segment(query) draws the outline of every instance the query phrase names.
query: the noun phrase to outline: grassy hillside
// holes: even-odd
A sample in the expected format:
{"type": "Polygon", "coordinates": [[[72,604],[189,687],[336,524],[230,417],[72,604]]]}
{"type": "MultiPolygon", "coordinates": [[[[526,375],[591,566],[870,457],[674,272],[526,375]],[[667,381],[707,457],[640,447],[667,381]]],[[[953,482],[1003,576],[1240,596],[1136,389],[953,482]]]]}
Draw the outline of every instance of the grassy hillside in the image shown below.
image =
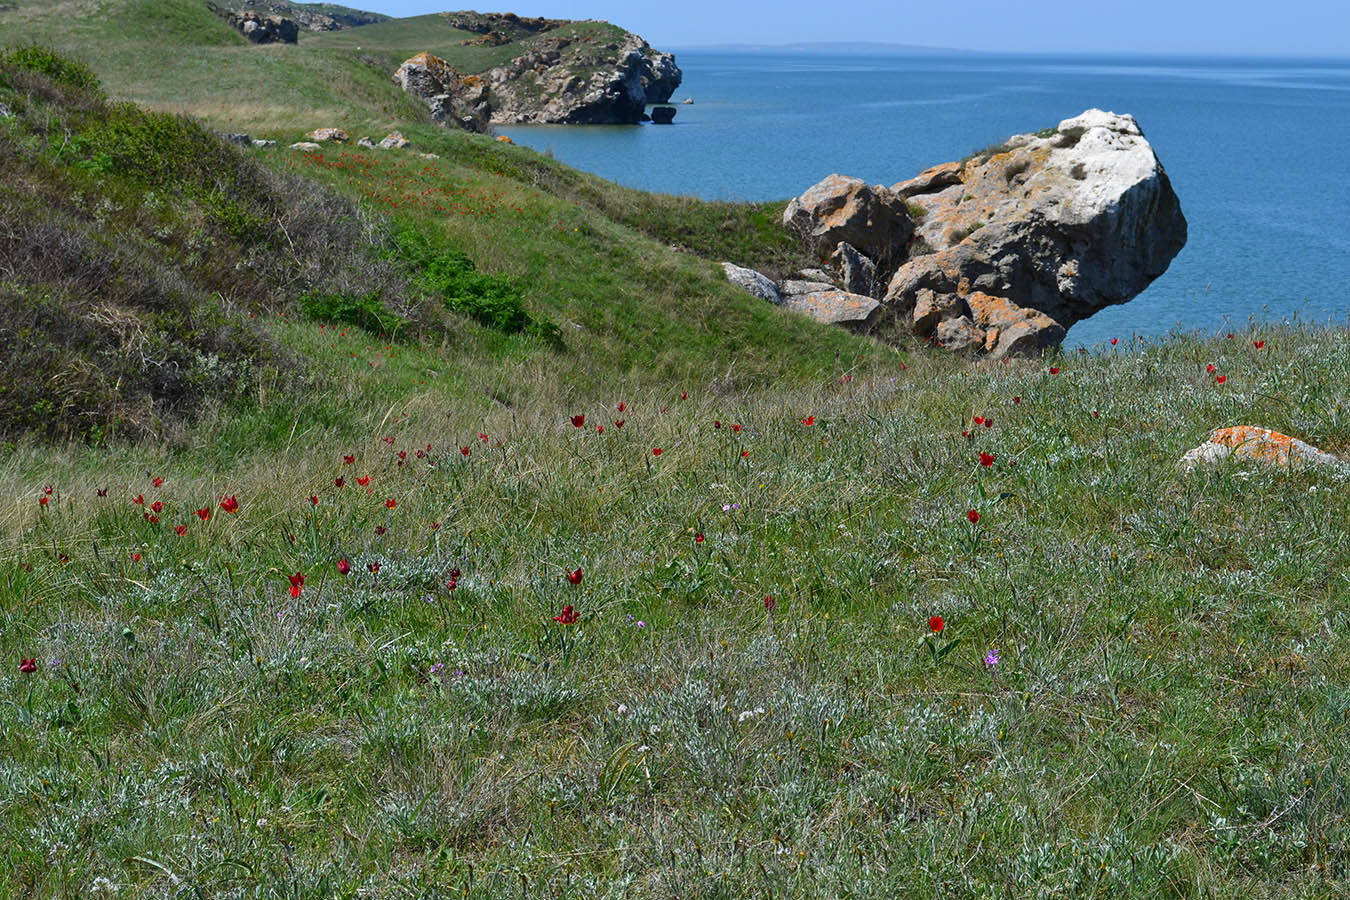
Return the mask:
{"type": "MultiPolygon", "coordinates": [[[[1350,479],[1229,464],[1183,476],[1174,461],[1218,424],[1261,423],[1350,456],[1350,330],[1261,324],[1226,335],[1131,339],[1103,352],[978,366],[936,351],[901,351],[787,314],[726,286],[716,259],[789,269],[796,260],[770,205],[708,204],[620,189],[523,149],[411,122],[417,152],[234,150],[191,121],[111,103],[80,65],[29,50],[0,60],[0,291],[6,440],[0,462],[0,897],[1329,897],[1348,891],[1350,654],[1350,479]],[[72,409],[112,414],[131,390],[156,414],[97,434],[72,409]]],[[[292,84],[364,109],[336,84],[292,84]]],[[[277,136],[296,137],[311,123],[278,116],[277,136]]]]}

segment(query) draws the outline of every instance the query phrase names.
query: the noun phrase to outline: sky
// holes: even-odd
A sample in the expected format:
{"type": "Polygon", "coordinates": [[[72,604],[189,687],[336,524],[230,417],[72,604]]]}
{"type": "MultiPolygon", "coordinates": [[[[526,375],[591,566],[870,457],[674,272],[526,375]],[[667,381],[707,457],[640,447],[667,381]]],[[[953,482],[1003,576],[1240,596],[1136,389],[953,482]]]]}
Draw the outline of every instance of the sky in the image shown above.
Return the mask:
{"type": "MultiPolygon", "coordinates": [[[[968,0],[950,5],[926,0],[837,0],[829,5],[801,0],[684,0],[678,3],[637,3],[614,0],[523,0],[498,8],[478,0],[482,11],[511,11],[521,15],[571,19],[602,18],[643,36],[658,49],[691,48],[704,45],[853,41],[884,42],[982,51],[1350,57],[1350,0],[968,0]]],[[[396,16],[410,16],[456,8],[438,0],[341,0],[348,5],[396,16]]]]}

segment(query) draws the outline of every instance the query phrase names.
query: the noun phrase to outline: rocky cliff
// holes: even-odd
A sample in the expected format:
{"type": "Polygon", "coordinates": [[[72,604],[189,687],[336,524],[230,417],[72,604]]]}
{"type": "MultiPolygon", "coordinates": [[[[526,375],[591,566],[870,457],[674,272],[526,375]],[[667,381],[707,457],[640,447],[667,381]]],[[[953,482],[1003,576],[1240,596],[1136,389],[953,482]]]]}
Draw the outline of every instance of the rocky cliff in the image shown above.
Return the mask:
{"type": "Polygon", "coordinates": [[[265,16],[281,17],[296,22],[299,28],[314,31],[335,31],[389,20],[390,16],[367,12],[327,3],[294,3],[283,0],[221,0],[220,5],[235,13],[253,12],[265,16]]]}
{"type": "Polygon", "coordinates": [[[631,124],[641,121],[647,104],[666,102],[683,78],[672,54],[655,51],[639,36],[608,27],[603,31],[569,28],[572,23],[543,19],[523,19],[512,15],[446,14],[457,28],[483,35],[493,46],[529,38],[520,54],[506,64],[476,75],[462,75],[436,56],[424,52],[404,62],[393,78],[407,91],[427,102],[436,120],[481,131],[486,124],[631,124]]]}
{"type": "Polygon", "coordinates": [[[1093,109],[1036,134],[1017,135],[966,160],[938,165],[892,187],[872,186],[834,174],[789,203],[783,220],[823,261],[828,255],[836,267],[836,279],[848,289],[881,300],[881,311],[914,334],[950,349],[998,357],[1030,356],[1061,342],[1069,326],[1107,306],[1129,301],[1163,273],[1187,240],[1187,223],[1164,169],[1133,117],[1093,109]]]}

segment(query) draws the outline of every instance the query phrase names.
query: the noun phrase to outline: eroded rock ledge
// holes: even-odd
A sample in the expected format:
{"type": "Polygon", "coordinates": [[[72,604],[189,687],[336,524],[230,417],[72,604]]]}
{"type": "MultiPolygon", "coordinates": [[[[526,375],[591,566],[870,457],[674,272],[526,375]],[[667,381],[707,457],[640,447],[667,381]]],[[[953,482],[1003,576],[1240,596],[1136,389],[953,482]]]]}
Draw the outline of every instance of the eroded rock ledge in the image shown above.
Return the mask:
{"type": "Polygon", "coordinates": [[[965,160],[938,165],[890,187],[868,185],[858,179],[832,175],[789,203],[783,220],[822,261],[829,256],[841,287],[877,299],[882,311],[871,321],[890,320],[919,337],[953,350],[996,357],[1032,356],[1061,343],[1069,326],[1107,306],[1130,300],[1164,272],[1186,242],[1187,224],[1164,169],[1133,117],[1093,109],[1036,134],[1023,134],[965,160]]]}

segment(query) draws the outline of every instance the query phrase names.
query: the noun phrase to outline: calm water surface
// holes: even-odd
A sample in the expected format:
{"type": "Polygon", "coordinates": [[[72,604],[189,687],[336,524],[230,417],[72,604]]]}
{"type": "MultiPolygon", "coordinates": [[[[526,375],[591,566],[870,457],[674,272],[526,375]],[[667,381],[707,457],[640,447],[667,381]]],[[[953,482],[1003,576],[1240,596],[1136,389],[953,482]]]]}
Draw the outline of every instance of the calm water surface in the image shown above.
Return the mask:
{"type": "Polygon", "coordinates": [[[1016,133],[1039,130],[1094,106],[1135,115],[1173,182],[1189,224],[1189,242],[1164,275],[1132,302],[1106,310],[1070,330],[1069,344],[1091,344],[1117,336],[1162,334],[1176,327],[1214,331],[1247,321],[1289,318],[1346,324],[1350,302],[1350,61],[1107,59],[964,56],[849,56],[759,52],[685,51],[677,54],[686,78],[673,101],[692,96],[695,105],[679,105],[675,126],[510,127],[499,129],[515,140],[624,185],[709,199],[768,200],[794,196],[833,171],[888,185],[1016,133]]]}

